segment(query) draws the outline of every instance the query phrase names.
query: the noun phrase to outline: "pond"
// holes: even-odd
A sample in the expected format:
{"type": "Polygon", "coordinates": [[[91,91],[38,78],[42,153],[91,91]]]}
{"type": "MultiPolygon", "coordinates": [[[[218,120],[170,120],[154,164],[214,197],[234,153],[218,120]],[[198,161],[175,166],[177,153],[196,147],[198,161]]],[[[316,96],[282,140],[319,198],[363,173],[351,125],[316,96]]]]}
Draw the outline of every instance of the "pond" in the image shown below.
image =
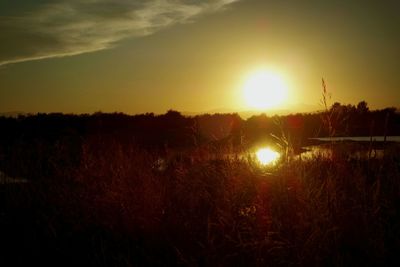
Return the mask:
{"type": "Polygon", "coordinates": [[[13,178],[8,176],[4,173],[1,170],[0,172],[0,185],[9,184],[14,184],[27,183],[28,181],[29,180],[18,178],[13,178]]]}
{"type": "MultiPolygon", "coordinates": [[[[345,137],[336,137],[328,138],[330,137],[316,138],[308,138],[312,141],[317,141],[315,144],[303,147],[303,151],[300,156],[303,159],[309,159],[317,157],[323,157],[327,158],[333,156],[332,150],[332,146],[330,146],[329,142],[333,142],[334,148],[339,148],[337,143],[347,142],[349,145],[342,147],[336,151],[340,154],[350,158],[363,158],[370,157],[379,158],[383,156],[384,150],[383,143],[386,137],[382,136],[361,136],[349,136],[345,137]],[[372,139],[373,144],[371,148],[369,144],[372,139]]],[[[400,143],[400,136],[387,136],[385,141],[392,143],[400,143]]]]}
{"type": "MultiPolygon", "coordinates": [[[[343,137],[331,137],[313,138],[309,138],[309,140],[315,140],[324,142],[335,141],[335,142],[340,141],[345,141],[364,142],[368,142],[371,140],[371,136],[345,136],[343,137]]],[[[387,136],[385,141],[392,142],[400,142],[400,136],[387,136]]],[[[383,142],[384,140],[384,136],[372,136],[372,141],[377,142],[383,142]]]]}

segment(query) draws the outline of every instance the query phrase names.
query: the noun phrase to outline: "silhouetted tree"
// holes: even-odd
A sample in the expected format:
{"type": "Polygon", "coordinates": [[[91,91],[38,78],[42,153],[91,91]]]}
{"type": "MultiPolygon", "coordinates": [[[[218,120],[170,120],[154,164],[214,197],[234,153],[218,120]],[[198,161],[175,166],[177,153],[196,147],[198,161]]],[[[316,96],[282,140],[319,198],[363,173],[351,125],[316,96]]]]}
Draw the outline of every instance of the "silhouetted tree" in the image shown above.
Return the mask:
{"type": "Polygon", "coordinates": [[[358,103],[357,106],[357,112],[362,113],[360,114],[364,114],[368,112],[369,110],[369,109],[368,105],[366,101],[362,101],[358,103]]]}

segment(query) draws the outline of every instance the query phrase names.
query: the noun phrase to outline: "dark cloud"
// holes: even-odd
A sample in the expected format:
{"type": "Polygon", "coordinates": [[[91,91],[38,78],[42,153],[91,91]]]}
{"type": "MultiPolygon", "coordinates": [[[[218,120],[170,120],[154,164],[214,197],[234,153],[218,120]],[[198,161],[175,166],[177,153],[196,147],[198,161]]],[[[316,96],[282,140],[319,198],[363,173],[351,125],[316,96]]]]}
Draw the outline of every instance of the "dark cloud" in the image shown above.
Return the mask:
{"type": "Polygon", "coordinates": [[[208,0],[204,1],[188,0],[143,0],[139,1],[131,0],[61,0],[48,2],[39,0],[35,6],[31,1],[27,5],[17,8],[6,1],[2,5],[3,10],[0,14],[0,65],[16,62],[53,57],[73,55],[110,48],[123,39],[130,37],[149,35],[163,28],[179,23],[184,23],[203,14],[218,10],[238,0],[208,0]],[[4,12],[6,6],[10,12],[4,12]]]}

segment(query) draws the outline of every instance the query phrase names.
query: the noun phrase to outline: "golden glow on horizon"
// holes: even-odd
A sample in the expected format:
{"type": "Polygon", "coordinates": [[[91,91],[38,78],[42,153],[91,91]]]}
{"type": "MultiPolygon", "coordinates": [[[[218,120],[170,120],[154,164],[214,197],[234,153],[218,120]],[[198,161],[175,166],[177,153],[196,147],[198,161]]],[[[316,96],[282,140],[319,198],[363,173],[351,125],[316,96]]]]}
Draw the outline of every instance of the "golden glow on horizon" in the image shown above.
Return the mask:
{"type": "Polygon", "coordinates": [[[268,148],[263,148],[259,149],[256,153],[256,156],[258,161],[262,166],[271,165],[275,164],[279,158],[280,157],[280,153],[271,149],[271,148],[266,147],[268,148]]]}
{"type": "Polygon", "coordinates": [[[285,81],[280,74],[272,71],[263,70],[259,70],[259,71],[252,73],[247,79],[244,85],[244,96],[246,103],[248,107],[257,109],[262,110],[279,107],[287,102],[287,96],[288,90],[287,85],[285,81]]]}

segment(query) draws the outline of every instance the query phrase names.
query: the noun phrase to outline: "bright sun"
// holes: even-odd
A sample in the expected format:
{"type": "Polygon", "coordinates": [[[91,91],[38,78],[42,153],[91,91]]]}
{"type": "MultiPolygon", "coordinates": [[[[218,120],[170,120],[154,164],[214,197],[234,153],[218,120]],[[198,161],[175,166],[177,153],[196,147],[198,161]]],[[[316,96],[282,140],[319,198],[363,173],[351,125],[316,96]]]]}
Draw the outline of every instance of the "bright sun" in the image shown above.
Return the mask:
{"type": "Polygon", "coordinates": [[[257,159],[261,165],[265,166],[266,165],[270,165],[276,163],[280,156],[280,153],[273,150],[267,147],[268,148],[262,148],[257,151],[256,154],[257,159]]]}
{"type": "Polygon", "coordinates": [[[283,78],[277,73],[271,71],[261,70],[250,75],[246,81],[244,85],[244,95],[246,103],[249,107],[254,108],[260,110],[268,109],[277,107],[281,105],[286,101],[287,95],[287,86],[283,78]]]}

